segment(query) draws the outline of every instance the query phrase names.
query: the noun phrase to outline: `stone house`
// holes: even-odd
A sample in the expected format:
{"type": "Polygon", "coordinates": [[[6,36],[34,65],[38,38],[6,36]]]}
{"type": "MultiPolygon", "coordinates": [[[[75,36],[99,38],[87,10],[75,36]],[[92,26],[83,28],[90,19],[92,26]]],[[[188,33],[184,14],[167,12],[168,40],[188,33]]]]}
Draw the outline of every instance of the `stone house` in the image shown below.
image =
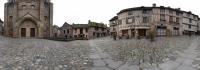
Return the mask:
{"type": "Polygon", "coordinates": [[[183,12],[183,25],[182,23],[183,27],[183,34],[188,35],[188,34],[192,34],[193,35],[197,33],[198,29],[198,24],[199,20],[198,16],[193,14],[190,12],[183,12]]]}
{"type": "Polygon", "coordinates": [[[101,23],[93,22],[89,20],[88,22],[89,28],[89,37],[90,39],[95,38],[104,37],[109,35],[109,29],[105,24],[101,23]]]}
{"type": "Polygon", "coordinates": [[[66,22],[60,27],[60,37],[63,38],[72,38],[73,36],[73,32],[72,34],[73,30],[72,32],[73,28],[72,30],[72,25],[71,25],[66,22]]]}
{"type": "Polygon", "coordinates": [[[101,23],[93,22],[89,21],[88,24],[73,24],[71,25],[65,22],[61,28],[60,29],[61,32],[60,37],[65,38],[65,37],[69,38],[80,39],[91,39],[95,38],[104,37],[109,35],[109,31],[107,26],[105,24],[101,23]]]}
{"type": "Polygon", "coordinates": [[[110,26],[110,28],[109,26],[111,36],[115,33],[116,33],[117,26],[118,22],[118,18],[119,17],[115,16],[113,18],[109,20],[110,26]]]}
{"type": "Polygon", "coordinates": [[[197,34],[200,35],[200,19],[199,17],[198,26],[197,34]]]}
{"type": "Polygon", "coordinates": [[[39,38],[52,37],[53,18],[53,4],[49,1],[51,0],[9,0],[7,1],[9,2],[5,3],[4,14],[4,35],[10,37],[15,37],[20,38],[18,37],[33,38],[39,38]]]}
{"type": "Polygon", "coordinates": [[[80,39],[78,38],[83,38],[87,39],[91,38],[89,36],[89,25],[87,24],[73,24],[72,26],[73,30],[72,28],[73,33],[72,31],[73,35],[73,38],[80,39]]]}
{"type": "Polygon", "coordinates": [[[145,6],[130,8],[121,10],[118,14],[117,12],[117,16],[113,17],[110,21],[110,27],[111,32],[114,31],[116,31],[118,36],[128,36],[129,38],[134,37],[145,37],[149,35],[149,33],[154,32],[156,33],[153,33],[157,36],[177,36],[189,33],[193,33],[194,34],[197,30],[197,22],[199,18],[198,15],[192,14],[194,13],[184,11],[179,8],[175,8],[160,6],[159,7],[155,5],[154,3],[152,7],[143,7],[145,6]],[[185,15],[186,13],[186,17],[185,15]]]}
{"type": "Polygon", "coordinates": [[[0,18],[0,35],[4,34],[3,33],[3,22],[0,18]]]}
{"type": "Polygon", "coordinates": [[[52,34],[53,32],[53,36],[51,37],[57,38],[55,37],[60,37],[60,32],[61,34],[60,29],[57,25],[54,25],[53,28],[52,32],[53,30],[52,34]]]}

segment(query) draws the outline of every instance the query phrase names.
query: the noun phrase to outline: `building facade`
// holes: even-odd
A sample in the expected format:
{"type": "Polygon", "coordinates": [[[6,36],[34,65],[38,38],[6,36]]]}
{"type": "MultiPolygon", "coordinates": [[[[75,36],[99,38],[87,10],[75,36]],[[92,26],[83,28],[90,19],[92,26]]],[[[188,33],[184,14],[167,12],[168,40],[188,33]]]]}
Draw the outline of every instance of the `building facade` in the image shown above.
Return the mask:
{"type": "Polygon", "coordinates": [[[198,26],[197,34],[200,35],[200,19],[199,17],[198,26]]]}
{"type": "Polygon", "coordinates": [[[10,37],[26,37],[39,38],[52,37],[53,18],[53,4],[49,1],[51,0],[9,0],[7,1],[9,2],[5,3],[4,18],[5,19],[4,22],[5,23],[4,28],[4,35],[10,37]]]}
{"type": "Polygon", "coordinates": [[[108,26],[102,23],[93,22],[89,20],[88,22],[89,28],[89,37],[90,39],[93,38],[105,37],[109,35],[109,28],[107,27],[108,26]]]}
{"type": "Polygon", "coordinates": [[[66,22],[61,26],[63,27],[60,27],[60,33],[61,31],[60,36],[62,38],[72,38],[73,36],[73,32],[72,34],[73,30],[72,32],[73,28],[72,30],[72,25],[71,25],[66,22]]]}
{"type": "Polygon", "coordinates": [[[73,35],[73,38],[79,39],[83,38],[81,39],[85,38],[83,39],[89,39],[89,25],[87,24],[73,24],[72,26],[73,30],[72,28],[73,33],[72,31],[73,35]]]}
{"type": "Polygon", "coordinates": [[[108,36],[109,33],[108,28],[105,24],[101,23],[93,22],[89,20],[88,23],[89,24],[74,24],[72,25],[73,29],[73,37],[75,38],[79,38],[92,39],[102,37],[108,36]]]}
{"type": "Polygon", "coordinates": [[[54,25],[53,28],[52,32],[53,30],[52,34],[53,32],[53,36],[51,37],[55,38],[60,36],[61,32],[60,33],[60,28],[56,25],[54,25]]]}
{"type": "Polygon", "coordinates": [[[0,35],[4,34],[3,33],[3,22],[0,18],[0,35]]]}
{"type": "Polygon", "coordinates": [[[117,12],[117,16],[114,17],[110,20],[111,32],[116,32],[118,36],[139,37],[137,36],[144,37],[148,36],[150,32],[156,32],[154,33],[158,36],[176,36],[185,34],[185,31],[193,31],[190,33],[196,32],[197,30],[197,22],[199,17],[198,16],[193,14],[190,12],[183,11],[179,8],[173,9],[175,8],[166,7],[162,6],[158,7],[154,3],[152,7],[143,7],[145,6],[140,7],[130,8],[122,10],[118,13],[117,12]],[[191,28],[189,29],[187,28],[188,23],[189,24],[191,28]],[[190,16],[186,16],[183,14],[186,14],[190,16]],[[188,20],[189,19],[191,20],[188,20]]]}
{"type": "Polygon", "coordinates": [[[109,28],[111,36],[113,36],[117,31],[115,30],[119,28],[117,28],[118,26],[118,16],[115,16],[108,21],[110,21],[110,25],[109,23],[110,27],[109,28]]]}
{"type": "Polygon", "coordinates": [[[199,20],[198,16],[195,15],[190,12],[183,12],[183,34],[188,34],[186,35],[191,34],[196,34],[198,30],[198,26],[199,20]]]}

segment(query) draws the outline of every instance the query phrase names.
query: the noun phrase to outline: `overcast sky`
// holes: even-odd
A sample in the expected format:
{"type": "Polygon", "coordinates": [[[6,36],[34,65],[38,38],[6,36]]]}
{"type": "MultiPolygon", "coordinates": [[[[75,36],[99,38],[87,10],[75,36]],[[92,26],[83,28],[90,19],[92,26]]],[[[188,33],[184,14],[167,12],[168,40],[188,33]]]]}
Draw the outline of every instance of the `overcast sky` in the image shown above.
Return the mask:
{"type": "MultiPolygon", "coordinates": [[[[109,19],[116,15],[120,10],[127,8],[142,6],[152,6],[153,2],[157,4],[157,6],[162,6],[160,5],[167,7],[169,6],[173,8],[180,8],[183,10],[188,11],[192,11],[192,13],[199,15],[200,15],[200,1],[198,0],[52,0],[52,1],[54,4],[54,24],[60,26],[65,22],[67,22],[71,24],[73,23],[80,24],[85,24],[89,21],[88,20],[99,22],[102,22],[107,24],[109,23],[109,19]]],[[[3,19],[4,19],[4,3],[8,0],[0,0],[0,18],[3,19]]]]}

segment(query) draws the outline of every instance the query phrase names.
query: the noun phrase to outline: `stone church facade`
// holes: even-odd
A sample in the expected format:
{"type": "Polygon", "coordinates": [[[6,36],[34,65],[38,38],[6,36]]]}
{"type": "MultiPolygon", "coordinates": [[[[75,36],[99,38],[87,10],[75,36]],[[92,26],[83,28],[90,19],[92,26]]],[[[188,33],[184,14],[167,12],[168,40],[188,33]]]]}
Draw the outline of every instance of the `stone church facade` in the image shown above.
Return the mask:
{"type": "Polygon", "coordinates": [[[5,25],[4,26],[4,35],[10,37],[14,37],[19,38],[23,37],[28,38],[43,38],[50,37],[52,36],[53,18],[53,4],[49,1],[51,0],[9,0],[7,1],[9,2],[5,3],[4,20],[5,25]]]}

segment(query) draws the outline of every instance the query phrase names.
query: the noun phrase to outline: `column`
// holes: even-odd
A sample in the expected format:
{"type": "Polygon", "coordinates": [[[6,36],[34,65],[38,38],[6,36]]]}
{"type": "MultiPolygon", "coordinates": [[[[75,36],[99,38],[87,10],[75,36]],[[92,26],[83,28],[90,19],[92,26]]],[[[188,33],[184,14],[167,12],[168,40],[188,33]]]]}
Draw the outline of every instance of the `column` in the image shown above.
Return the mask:
{"type": "Polygon", "coordinates": [[[128,31],[128,35],[130,39],[132,35],[131,30],[130,28],[128,31]]]}
{"type": "Polygon", "coordinates": [[[139,37],[138,36],[138,29],[135,29],[134,33],[135,31],[135,38],[139,37]]]}

